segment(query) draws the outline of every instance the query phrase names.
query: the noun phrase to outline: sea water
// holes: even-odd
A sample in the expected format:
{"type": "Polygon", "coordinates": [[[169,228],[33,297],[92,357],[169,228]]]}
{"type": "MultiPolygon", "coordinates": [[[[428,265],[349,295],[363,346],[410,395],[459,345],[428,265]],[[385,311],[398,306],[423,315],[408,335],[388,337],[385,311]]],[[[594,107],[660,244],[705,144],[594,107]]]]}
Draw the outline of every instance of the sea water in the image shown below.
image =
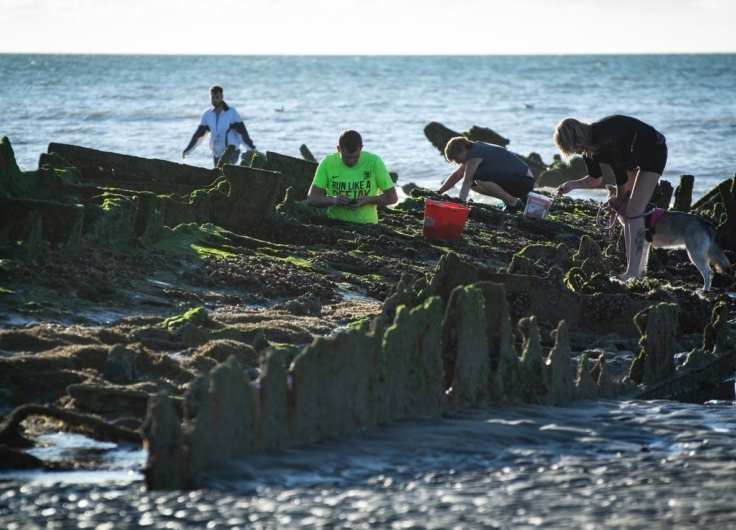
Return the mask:
{"type": "Polygon", "coordinates": [[[104,481],[63,479],[59,473],[0,480],[0,528],[9,528],[198,528],[621,528],[649,530],[656,528],[735,528],[736,522],[732,493],[736,484],[736,421],[732,403],[714,402],[698,406],[660,401],[648,402],[599,400],[578,402],[564,407],[510,406],[467,411],[462,416],[400,422],[310,444],[227,462],[202,476],[205,486],[191,491],[146,491],[140,480],[113,478],[104,481]]]}
{"type": "MultiPolygon", "coordinates": [[[[223,85],[225,100],[239,111],[258,149],[300,157],[299,147],[304,143],[318,159],[334,151],[340,131],[351,127],[362,133],[366,150],[379,154],[390,170],[399,173],[399,184],[412,182],[435,190],[453,169],[423,135],[424,126],[435,120],[460,133],[474,125],[491,128],[511,141],[507,148],[522,155],[537,152],[547,164],[557,152],[551,137],[558,122],[568,116],[590,121],[616,113],[634,116],[654,126],[668,138],[669,158],[663,177],[676,186],[682,173],[695,175],[695,199],[736,172],[736,55],[479,56],[358,56],[354,57],[276,56],[114,56],[92,55],[0,55],[0,134],[9,137],[21,169],[36,169],[39,155],[53,142],[81,145],[96,149],[178,162],[209,103],[209,86],[223,85]]],[[[212,159],[206,144],[201,146],[183,162],[211,168],[212,159]]]]}

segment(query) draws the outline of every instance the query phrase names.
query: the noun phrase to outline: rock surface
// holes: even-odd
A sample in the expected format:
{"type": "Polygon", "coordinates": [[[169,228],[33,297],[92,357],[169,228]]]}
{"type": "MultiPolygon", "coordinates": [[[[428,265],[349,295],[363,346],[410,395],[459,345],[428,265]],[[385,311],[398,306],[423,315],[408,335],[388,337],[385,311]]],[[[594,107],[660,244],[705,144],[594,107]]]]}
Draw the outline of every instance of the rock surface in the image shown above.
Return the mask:
{"type": "MultiPolygon", "coordinates": [[[[647,278],[624,285],[608,278],[623,266],[624,254],[595,227],[596,202],[557,197],[544,221],[507,214],[491,206],[474,203],[462,237],[456,241],[421,237],[424,199],[440,197],[420,187],[393,209],[379,208],[380,226],[356,226],[332,221],[303,202],[314,163],[268,152],[260,167],[230,165],[189,173],[173,164],[52,143],[38,171],[19,172],[8,139],[0,141],[0,199],[5,205],[0,241],[0,414],[56,415],[72,429],[86,424],[105,436],[138,436],[115,424],[140,425],[151,456],[145,477],[152,488],[182,488],[196,486],[197,474],[220,459],[313,440],[407,417],[436,417],[451,410],[493,402],[558,404],[581,398],[622,395],[667,397],[682,391],[677,381],[714,381],[733,368],[733,334],[728,316],[733,309],[733,275],[716,274],[712,291],[698,296],[700,276],[683,251],[653,251],[647,278]],[[627,376],[635,354],[653,364],[641,388],[627,376]],[[689,361],[674,370],[670,357],[690,351],[689,361]],[[661,307],[674,307],[666,318],[649,322],[661,307]],[[59,414],[61,405],[77,410],[59,414]]],[[[693,212],[720,220],[726,249],[732,236],[725,228],[733,218],[731,180],[705,202],[692,205],[693,212]]],[[[5,435],[34,437],[11,421],[5,435]]]]}

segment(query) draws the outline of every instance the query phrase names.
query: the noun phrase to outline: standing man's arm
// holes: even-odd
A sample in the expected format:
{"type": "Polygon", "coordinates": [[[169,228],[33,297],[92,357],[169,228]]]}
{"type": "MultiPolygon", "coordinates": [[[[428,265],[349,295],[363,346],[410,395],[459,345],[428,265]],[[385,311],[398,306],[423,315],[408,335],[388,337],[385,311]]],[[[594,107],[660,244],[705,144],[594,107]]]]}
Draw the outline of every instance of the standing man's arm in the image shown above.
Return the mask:
{"type": "Polygon", "coordinates": [[[251,139],[243,122],[241,121],[232,124],[230,129],[234,129],[237,133],[239,133],[242,138],[242,143],[248,147],[252,150],[255,150],[255,145],[251,139]]]}
{"type": "Polygon", "coordinates": [[[200,145],[203,140],[205,136],[209,131],[209,127],[205,125],[199,125],[186,148],[182,152],[182,158],[184,158],[199,145],[200,145]]]}

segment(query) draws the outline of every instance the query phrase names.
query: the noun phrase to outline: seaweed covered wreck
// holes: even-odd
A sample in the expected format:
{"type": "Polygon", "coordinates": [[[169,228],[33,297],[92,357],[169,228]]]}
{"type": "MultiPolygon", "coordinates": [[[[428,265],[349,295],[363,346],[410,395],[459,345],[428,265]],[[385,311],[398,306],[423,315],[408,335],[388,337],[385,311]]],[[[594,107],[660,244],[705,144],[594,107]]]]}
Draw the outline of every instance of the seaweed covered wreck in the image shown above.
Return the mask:
{"type": "MultiPolygon", "coordinates": [[[[19,171],[7,137],[0,144],[0,391],[4,395],[0,436],[5,468],[49,466],[24,452],[37,431],[52,427],[81,431],[98,438],[144,443],[150,453],[145,475],[149,488],[196,488],[200,474],[216,462],[411,417],[436,417],[463,407],[507,403],[559,404],[578,399],[619,396],[699,400],[736,372],[736,352],[731,322],[733,275],[716,274],[712,292],[697,294],[701,276],[682,251],[652,251],[648,277],[625,286],[608,278],[623,258],[619,245],[595,229],[596,203],[558,197],[544,221],[506,214],[487,204],[474,204],[462,239],[450,241],[422,238],[423,200],[436,194],[418,187],[394,209],[380,209],[380,226],[354,226],[331,221],[304,203],[316,163],[270,152],[247,166],[221,165],[212,170],[52,143],[35,171],[19,171]]],[[[736,209],[734,179],[727,180],[690,207],[691,177],[683,176],[675,194],[675,207],[717,220],[722,244],[734,261],[736,209]]],[[[668,208],[674,190],[663,180],[654,199],[668,208]]],[[[540,160],[534,175],[560,171],[559,163],[547,167],[540,160]]]]}

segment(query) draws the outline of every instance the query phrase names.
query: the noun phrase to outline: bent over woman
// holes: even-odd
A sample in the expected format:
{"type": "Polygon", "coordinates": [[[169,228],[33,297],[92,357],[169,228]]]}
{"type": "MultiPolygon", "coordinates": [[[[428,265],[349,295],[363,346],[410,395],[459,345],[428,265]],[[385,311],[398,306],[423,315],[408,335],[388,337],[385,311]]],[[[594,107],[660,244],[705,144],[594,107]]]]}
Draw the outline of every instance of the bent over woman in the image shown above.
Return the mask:
{"type": "Polygon", "coordinates": [[[613,115],[601,119],[591,124],[572,118],[565,118],[558,125],[553,137],[555,143],[567,162],[573,154],[581,154],[589,174],[580,179],[566,182],[557,188],[557,194],[565,194],[575,189],[590,188],[600,185],[602,181],[601,163],[608,163],[614,172],[618,192],[610,205],[618,211],[624,222],[624,235],[627,257],[627,269],[619,278],[624,281],[639,277],[645,267],[643,250],[645,237],[645,231],[643,215],[659,179],[663,173],[667,158],[666,138],[651,126],[635,118],[619,115],[613,115]]]}
{"type": "Polygon", "coordinates": [[[470,190],[500,199],[506,203],[504,211],[515,213],[523,210],[525,206],[525,199],[534,186],[534,180],[531,170],[524,162],[503,147],[482,142],[473,142],[464,137],[455,137],[449,140],[445,148],[445,157],[448,162],[455,162],[459,165],[458,169],[449,176],[439,189],[438,193],[444,193],[463,178],[463,183],[458,197],[465,201],[470,190]]]}

